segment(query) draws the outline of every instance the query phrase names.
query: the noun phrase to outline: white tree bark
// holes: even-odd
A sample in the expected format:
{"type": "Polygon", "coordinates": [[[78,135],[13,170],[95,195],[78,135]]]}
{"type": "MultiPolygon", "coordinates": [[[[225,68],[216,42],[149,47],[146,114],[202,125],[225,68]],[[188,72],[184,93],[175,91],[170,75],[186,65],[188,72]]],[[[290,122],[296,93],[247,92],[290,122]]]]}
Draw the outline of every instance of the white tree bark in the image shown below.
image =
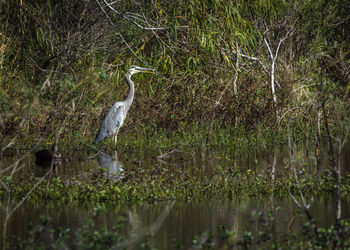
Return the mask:
{"type": "Polygon", "coordinates": [[[280,40],[279,42],[275,53],[273,53],[271,48],[266,38],[264,38],[264,41],[270,56],[271,60],[270,80],[271,87],[271,91],[273,98],[274,103],[278,102],[277,101],[277,99],[275,91],[275,66],[276,60],[278,56],[279,50],[282,43],[288,36],[288,33],[287,36],[281,39],[280,40]]]}

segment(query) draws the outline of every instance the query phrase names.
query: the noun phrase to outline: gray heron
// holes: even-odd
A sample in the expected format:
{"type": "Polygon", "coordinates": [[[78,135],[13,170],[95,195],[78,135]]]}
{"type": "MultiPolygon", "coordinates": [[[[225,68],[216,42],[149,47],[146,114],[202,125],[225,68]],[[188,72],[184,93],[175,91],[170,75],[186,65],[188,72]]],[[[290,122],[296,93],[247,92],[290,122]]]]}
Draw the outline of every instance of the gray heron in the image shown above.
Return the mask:
{"type": "Polygon", "coordinates": [[[127,98],[123,101],[115,103],[109,111],[103,120],[101,124],[98,132],[95,138],[94,143],[99,143],[107,137],[114,136],[114,143],[116,144],[117,140],[117,136],[120,128],[123,124],[125,120],[127,114],[133,101],[134,95],[134,84],[132,80],[131,81],[131,76],[136,73],[143,72],[153,73],[153,69],[139,67],[132,65],[127,71],[126,76],[126,80],[129,86],[129,92],[127,98]]]}

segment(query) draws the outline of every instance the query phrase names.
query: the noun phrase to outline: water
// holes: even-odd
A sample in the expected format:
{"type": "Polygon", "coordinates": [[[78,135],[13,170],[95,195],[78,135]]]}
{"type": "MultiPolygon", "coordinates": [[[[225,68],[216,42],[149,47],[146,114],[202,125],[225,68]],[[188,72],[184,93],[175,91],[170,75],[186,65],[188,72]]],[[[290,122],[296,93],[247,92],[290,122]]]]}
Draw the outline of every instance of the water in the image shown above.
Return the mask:
{"type": "MultiPolygon", "coordinates": [[[[158,249],[174,249],[181,248],[185,249],[195,246],[194,240],[206,238],[206,232],[210,232],[213,244],[217,247],[223,244],[222,229],[232,231],[239,235],[247,231],[254,232],[261,230],[259,223],[251,215],[261,213],[265,219],[269,211],[273,211],[278,207],[282,208],[277,212],[276,219],[273,223],[273,237],[277,238],[290,231],[298,233],[301,229],[300,224],[307,220],[304,216],[297,213],[297,205],[289,198],[278,200],[270,198],[266,199],[235,200],[231,201],[212,200],[197,202],[185,202],[167,201],[148,204],[107,203],[103,204],[106,208],[105,212],[95,218],[97,228],[104,226],[111,230],[117,225],[123,225],[118,233],[126,238],[123,247],[130,249],[139,248],[141,243],[145,242],[158,249]]],[[[131,167],[152,167],[177,168],[198,175],[210,175],[219,168],[243,167],[254,170],[261,169],[273,172],[277,176],[284,171],[288,171],[289,157],[289,151],[283,147],[269,152],[263,152],[254,155],[249,154],[238,157],[205,150],[176,150],[169,152],[148,153],[144,152],[113,152],[101,153],[93,157],[80,152],[73,154],[65,153],[73,160],[55,163],[56,167],[51,175],[68,180],[73,177],[82,181],[89,176],[88,173],[106,170],[104,176],[113,182],[120,181],[131,167]]],[[[91,217],[97,204],[60,203],[53,201],[45,201],[38,203],[23,203],[12,215],[6,223],[6,233],[8,241],[14,246],[17,240],[8,240],[14,237],[27,238],[30,232],[29,223],[38,224],[42,215],[51,218],[48,228],[55,229],[62,227],[68,228],[73,232],[82,227],[86,218],[91,217]]],[[[319,226],[327,227],[335,223],[336,201],[334,197],[318,198],[312,203],[311,212],[319,226]]],[[[311,174],[323,171],[328,162],[326,155],[321,156],[321,165],[317,168],[315,157],[311,154],[307,158],[304,149],[294,153],[294,161],[302,168],[311,174]]],[[[33,175],[39,177],[45,175],[50,168],[36,166],[34,157],[31,155],[22,161],[20,173],[33,175]]],[[[341,161],[342,172],[346,172],[350,169],[348,149],[343,152],[341,161]]],[[[56,236],[47,229],[38,240],[49,245],[56,236]]],[[[7,158],[2,161],[2,170],[11,164],[14,158],[7,158]]],[[[5,213],[3,209],[0,214],[1,225],[5,225],[5,213]]],[[[342,217],[350,217],[350,211],[343,209],[342,217]]],[[[349,204],[349,200],[342,200],[342,207],[346,208],[349,204]]],[[[6,208],[6,201],[0,205],[6,208]]],[[[4,232],[4,226],[0,231],[4,232]]]]}
{"type": "MultiPolygon", "coordinates": [[[[127,219],[120,233],[128,240],[126,246],[130,249],[135,249],[143,242],[147,242],[158,249],[174,249],[180,244],[182,248],[186,249],[194,245],[193,240],[207,232],[212,232],[214,244],[219,245],[224,242],[218,230],[221,226],[228,230],[233,230],[239,235],[247,231],[257,232],[259,226],[257,222],[252,220],[251,215],[256,211],[262,212],[265,216],[271,209],[278,206],[282,208],[278,213],[277,220],[274,224],[273,234],[276,239],[289,231],[300,232],[300,222],[307,220],[296,213],[296,205],[290,200],[276,201],[272,199],[267,200],[217,201],[206,201],[198,203],[174,202],[161,202],[153,204],[146,204],[139,206],[132,206],[126,204],[112,205],[106,205],[106,213],[99,216],[96,221],[98,225],[105,226],[111,230],[114,226],[118,225],[121,216],[127,219]]],[[[8,223],[8,235],[24,237],[28,234],[28,226],[30,222],[38,223],[40,216],[44,215],[53,219],[47,229],[53,228],[68,227],[73,232],[82,226],[85,219],[93,214],[93,208],[74,204],[62,204],[49,202],[35,205],[24,205],[18,209],[8,223]]],[[[323,200],[319,200],[314,203],[311,211],[316,217],[319,226],[331,226],[335,221],[335,199],[329,198],[323,200]]],[[[49,242],[54,236],[46,236],[41,240],[49,242]]],[[[345,210],[343,216],[349,216],[350,212],[345,210]]],[[[344,207],[348,206],[349,202],[344,202],[344,207]]]]}

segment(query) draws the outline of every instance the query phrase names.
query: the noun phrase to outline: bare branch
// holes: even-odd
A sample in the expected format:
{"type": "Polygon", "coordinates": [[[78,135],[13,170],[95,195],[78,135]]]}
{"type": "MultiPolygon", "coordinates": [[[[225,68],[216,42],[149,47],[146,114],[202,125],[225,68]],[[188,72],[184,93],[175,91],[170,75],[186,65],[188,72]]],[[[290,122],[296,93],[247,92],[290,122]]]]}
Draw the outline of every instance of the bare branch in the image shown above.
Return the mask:
{"type": "Polygon", "coordinates": [[[264,38],[264,42],[268,50],[269,54],[271,58],[271,60],[274,60],[273,52],[272,51],[269,44],[266,39],[267,38],[264,38]]]}
{"type": "MultiPolygon", "coordinates": [[[[149,24],[149,23],[145,17],[143,16],[128,12],[126,12],[126,15],[119,12],[114,8],[113,9],[112,4],[110,4],[105,0],[103,0],[103,1],[109,9],[110,9],[119,16],[129,21],[138,27],[144,30],[163,30],[166,28],[162,27],[155,27],[149,24]],[[148,26],[144,26],[144,24],[147,24],[148,24],[148,26]],[[143,19],[142,19],[139,17],[143,17],[143,19]],[[144,23],[142,24],[138,22],[140,22],[144,23]]],[[[98,1],[99,0],[96,0],[100,6],[101,8],[101,6],[98,1]]]]}
{"type": "MultiPolygon", "coordinates": [[[[135,57],[146,65],[149,66],[145,61],[141,59],[131,47],[118,30],[114,23],[113,22],[110,17],[105,10],[98,0],[96,0],[96,1],[103,12],[106,16],[108,20],[111,24],[112,26],[115,30],[118,35],[122,40],[124,44],[125,44],[135,57]]],[[[105,3],[105,0],[104,1],[105,3]]]]}

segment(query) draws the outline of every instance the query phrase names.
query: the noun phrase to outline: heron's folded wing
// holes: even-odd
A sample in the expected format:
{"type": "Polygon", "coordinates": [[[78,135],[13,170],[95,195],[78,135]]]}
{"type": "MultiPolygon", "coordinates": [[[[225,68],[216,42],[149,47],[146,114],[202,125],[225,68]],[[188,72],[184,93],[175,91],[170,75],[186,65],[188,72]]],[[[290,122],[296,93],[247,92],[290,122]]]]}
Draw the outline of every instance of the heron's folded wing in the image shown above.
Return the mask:
{"type": "Polygon", "coordinates": [[[100,142],[101,141],[107,137],[113,135],[122,125],[125,119],[126,114],[125,112],[125,108],[124,106],[117,103],[110,109],[103,121],[101,125],[98,133],[95,140],[96,142],[100,142]]]}

